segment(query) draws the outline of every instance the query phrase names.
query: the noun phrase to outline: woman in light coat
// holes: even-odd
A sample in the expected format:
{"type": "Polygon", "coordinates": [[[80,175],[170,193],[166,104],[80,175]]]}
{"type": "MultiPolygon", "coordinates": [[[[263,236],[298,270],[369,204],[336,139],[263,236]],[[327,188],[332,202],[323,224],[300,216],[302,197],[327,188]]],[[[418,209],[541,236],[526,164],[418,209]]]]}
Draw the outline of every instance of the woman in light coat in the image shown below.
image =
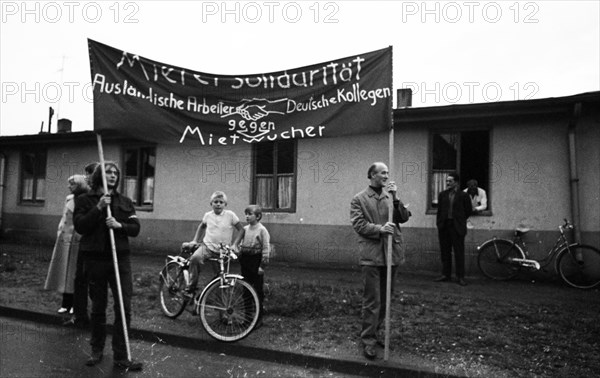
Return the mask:
{"type": "Polygon", "coordinates": [[[84,175],[74,175],[68,178],[68,187],[71,193],[66,198],[62,217],[58,227],[57,236],[44,288],[47,290],[54,290],[63,294],[61,306],[58,311],[60,313],[72,312],[73,304],[74,280],[76,268],[79,245],[80,235],[75,232],[73,222],[74,200],[77,195],[87,192],[89,188],[84,175]]]}

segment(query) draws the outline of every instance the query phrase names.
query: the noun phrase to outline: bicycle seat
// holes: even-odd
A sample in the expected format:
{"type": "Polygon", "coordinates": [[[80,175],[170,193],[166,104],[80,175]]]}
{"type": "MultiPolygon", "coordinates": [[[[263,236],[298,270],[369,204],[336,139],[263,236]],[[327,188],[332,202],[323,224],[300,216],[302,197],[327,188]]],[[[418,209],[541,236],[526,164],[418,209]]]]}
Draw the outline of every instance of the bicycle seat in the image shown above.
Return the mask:
{"type": "Polygon", "coordinates": [[[526,227],[524,227],[520,226],[516,228],[515,233],[519,236],[520,236],[530,231],[530,229],[526,227]]]}

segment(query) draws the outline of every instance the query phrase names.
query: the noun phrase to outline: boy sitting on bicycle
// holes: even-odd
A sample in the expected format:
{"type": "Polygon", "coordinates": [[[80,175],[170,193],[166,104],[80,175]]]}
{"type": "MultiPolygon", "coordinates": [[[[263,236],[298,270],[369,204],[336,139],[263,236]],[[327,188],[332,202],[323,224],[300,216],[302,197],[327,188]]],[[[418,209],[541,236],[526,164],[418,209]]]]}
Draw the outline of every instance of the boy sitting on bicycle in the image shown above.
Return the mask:
{"type": "Polygon", "coordinates": [[[241,270],[241,275],[253,286],[257,293],[259,300],[260,306],[258,322],[256,327],[260,327],[262,323],[264,292],[264,276],[260,274],[260,267],[262,262],[267,262],[270,254],[270,236],[268,231],[260,222],[262,215],[262,209],[257,205],[249,205],[244,211],[247,223],[249,224],[244,227],[239,239],[241,240],[239,261],[241,270]]]}
{"type": "Polygon", "coordinates": [[[202,221],[198,227],[192,241],[182,243],[182,248],[188,248],[192,246],[199,246],[190,258],[190,284],[186,291],[187,295],[193,295],[197,287],[201,265],[210,258],[215,258],[219,256],[219,247],[220,243],[236,246],[240,240],[242,228],[239,219],[236,214],[232,211],[224,209],[227,205],[227,197],[225,193],[221,191],[216,191],[211,195],[210,202],[212,210],[204,214],[202,221]],[[232,243],[234,228],[238,231],[235,241],[232,243]]]}

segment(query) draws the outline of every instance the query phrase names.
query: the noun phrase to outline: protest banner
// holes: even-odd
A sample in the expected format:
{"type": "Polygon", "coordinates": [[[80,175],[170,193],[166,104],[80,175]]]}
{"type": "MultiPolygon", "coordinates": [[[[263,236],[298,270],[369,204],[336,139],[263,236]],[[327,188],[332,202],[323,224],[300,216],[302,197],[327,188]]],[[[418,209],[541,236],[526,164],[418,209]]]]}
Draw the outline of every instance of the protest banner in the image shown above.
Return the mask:
{"type": "Polygon", "coordinates": [[[153,142],[209,146],[228,145],[296,138],[332,137],[353,134],[379,132],[391,129],[392,104],[392,47],[323,63],[278,72],[249,75],[216,75],[199,72],[151,60],[92,40],[88,40],[94,101],[94,130],[98,132],[113,129],[134,138],[153,142]]]}

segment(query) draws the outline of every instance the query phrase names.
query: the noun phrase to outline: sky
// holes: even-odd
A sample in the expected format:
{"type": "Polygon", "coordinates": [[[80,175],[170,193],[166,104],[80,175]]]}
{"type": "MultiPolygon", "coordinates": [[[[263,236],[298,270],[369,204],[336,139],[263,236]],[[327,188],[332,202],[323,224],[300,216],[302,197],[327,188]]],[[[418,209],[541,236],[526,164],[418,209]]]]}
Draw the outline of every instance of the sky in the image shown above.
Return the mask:
{"type": "Polygon", "coordinates": [[[87,42],[88,38],[146,58],[200,72],[227,75],[266,73],[315,64],[393,46],[393,90],[410,87],[413,91],[412,107],[421,107],[558,97],[600,90],[600,1],[510,1],[227,1],[1,1],[0,40],[0,136],[34,134],[48,127],[49,106],[53,108],[52,132],[56,131],[57,118],[67,118],[73,122],[73,131],[93,130],[93,101],[87,42]]]}

